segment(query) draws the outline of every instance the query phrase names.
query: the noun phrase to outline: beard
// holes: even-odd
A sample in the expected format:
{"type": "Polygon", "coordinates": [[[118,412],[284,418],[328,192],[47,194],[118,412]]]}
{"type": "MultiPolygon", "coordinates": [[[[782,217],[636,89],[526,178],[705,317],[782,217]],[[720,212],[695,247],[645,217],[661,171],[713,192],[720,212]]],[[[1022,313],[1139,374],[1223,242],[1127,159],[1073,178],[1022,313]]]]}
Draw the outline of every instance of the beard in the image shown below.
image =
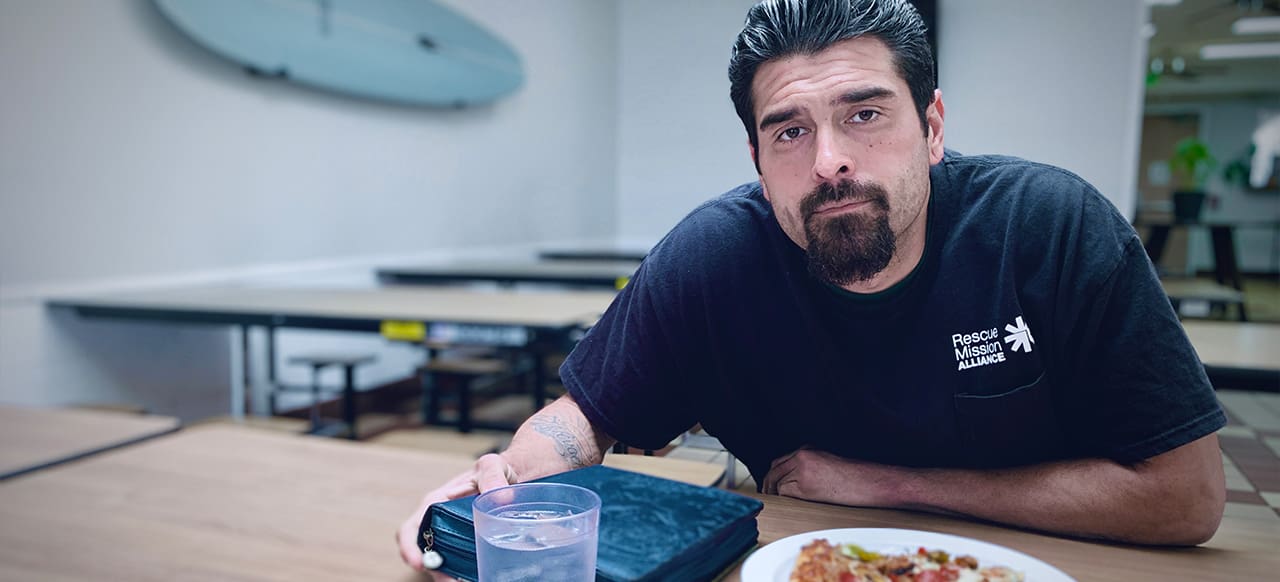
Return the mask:
{"type": "Polygon", "coordinates": [[[807,243],[808,270],[814,276],[837,286],[867,281],[887,267],[896,250],[896,238],[889,224],[889,206],[887,192],[878,184],[843,181],[835,185],[824,183],[802,199],[800,207],[807,243]],[[815,215],[822,205],[834,202],[869,201],[868,208],[827,217],[815,215]]]}

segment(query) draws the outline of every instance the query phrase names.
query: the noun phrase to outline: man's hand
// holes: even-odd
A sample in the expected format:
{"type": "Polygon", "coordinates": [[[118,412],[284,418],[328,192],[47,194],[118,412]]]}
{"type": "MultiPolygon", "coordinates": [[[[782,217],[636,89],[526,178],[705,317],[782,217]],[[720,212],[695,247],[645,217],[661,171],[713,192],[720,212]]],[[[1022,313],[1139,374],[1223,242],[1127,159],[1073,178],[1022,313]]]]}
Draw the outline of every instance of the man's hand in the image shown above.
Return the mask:
{"type": "MultiPolygon", "coordinates": [[[[416,511],[406,519],[397,532],[396,537],[402,560],[413,569],[423,572],[422,553],[418,548],[416,536],[423,517],[432,504],[487,491],[522,481],[535,479],[601,462],[605,452],[615,440],[591,425],[572,398],[566,394],[543,408],[523,423],[504,452],[480,457],[472,470],[456,477],[440,487],[426,494],[416,511]]],[[[439,574],[435,574],[437,580],[448,580],[439,574]]]]}
{"type": "Polygon", "coordinates": [[[799,449],[774,461],[764,480],[763,489],[764,493],[843,505],[880,507],[897,505],[897,489],[902,485],[896,467],[843,458],[823,451],[811,449],[799,449]]]}
{"type": "MultiPolygon", "coordinates": [[[[418,508],[402,524],[396,534],[402,560],[412,568],[418,571],[424,571],[422,563],[422,551],[418,548],[416,539],[421,522],[430,505],[478,493],[484,492],[518,482],[518,476],[505,458],[497,454],[487,454],[477,460],[473,469],[456,477],[440,487],[427,493],[418,508]]],[[[434,578],[438,581],[451,580],[445,576],[436,574],[434,578]]]]}

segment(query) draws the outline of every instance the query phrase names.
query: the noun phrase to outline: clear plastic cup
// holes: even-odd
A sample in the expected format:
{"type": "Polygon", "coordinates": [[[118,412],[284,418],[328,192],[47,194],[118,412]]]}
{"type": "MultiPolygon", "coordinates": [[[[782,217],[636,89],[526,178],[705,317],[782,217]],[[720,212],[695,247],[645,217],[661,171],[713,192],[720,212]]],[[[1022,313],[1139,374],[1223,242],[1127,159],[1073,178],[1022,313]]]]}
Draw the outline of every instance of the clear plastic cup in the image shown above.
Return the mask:
{"type": "Polygon", "coordinates": [[[473,517],[475,526],[479,582],[510,582],[552,580],[569,582],[594,581],[601,500],[593,491],[577,486],[552,483],[531,483],[499,488],[478,496],[473,503],[473,517]]]}

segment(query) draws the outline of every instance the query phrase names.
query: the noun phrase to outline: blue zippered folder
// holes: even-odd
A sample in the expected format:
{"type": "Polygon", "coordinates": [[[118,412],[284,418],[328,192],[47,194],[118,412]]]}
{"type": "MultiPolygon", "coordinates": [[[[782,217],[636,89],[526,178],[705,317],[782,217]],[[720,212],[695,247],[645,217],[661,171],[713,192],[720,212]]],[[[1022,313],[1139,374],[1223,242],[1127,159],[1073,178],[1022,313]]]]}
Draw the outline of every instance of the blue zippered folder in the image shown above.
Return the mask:
{"type": "MultiPolygon", "coordinates": [[[[594,490],[602,500],[597,559],[597,580],[610,582],[666,580],[694,582],[712,580],[757,543],[758,533],[756,518],[764,505],[761,501],[720,489],[692,485],[637,473],[596,465],[533,481],[573,484],[594,490]]],[[[444,559],[439,571],[456,578],[473,581],[477,579],[472,503],[474,495],[431,506],[420,525],[418,548],[438,552],[444,559]]]]}

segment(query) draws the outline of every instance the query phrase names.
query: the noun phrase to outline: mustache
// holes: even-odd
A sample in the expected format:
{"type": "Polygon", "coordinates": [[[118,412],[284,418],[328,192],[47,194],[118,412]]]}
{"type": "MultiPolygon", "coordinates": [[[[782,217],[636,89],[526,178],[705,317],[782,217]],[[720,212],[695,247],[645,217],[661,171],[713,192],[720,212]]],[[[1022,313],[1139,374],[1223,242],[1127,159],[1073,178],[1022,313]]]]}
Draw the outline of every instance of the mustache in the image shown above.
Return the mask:
{"type": "Polygon", "coordinates": [[[806,221],[823,206],[828,204],[849,201],[869,201],[877,208],[885,212],[889,211],[888,195],[884,188],[878,184],[870,182],[858,182],[850,180],[844,180],[834,184],[826,182],[819,185],[802,199],[800,205],[801,215],[806,221]]]}

